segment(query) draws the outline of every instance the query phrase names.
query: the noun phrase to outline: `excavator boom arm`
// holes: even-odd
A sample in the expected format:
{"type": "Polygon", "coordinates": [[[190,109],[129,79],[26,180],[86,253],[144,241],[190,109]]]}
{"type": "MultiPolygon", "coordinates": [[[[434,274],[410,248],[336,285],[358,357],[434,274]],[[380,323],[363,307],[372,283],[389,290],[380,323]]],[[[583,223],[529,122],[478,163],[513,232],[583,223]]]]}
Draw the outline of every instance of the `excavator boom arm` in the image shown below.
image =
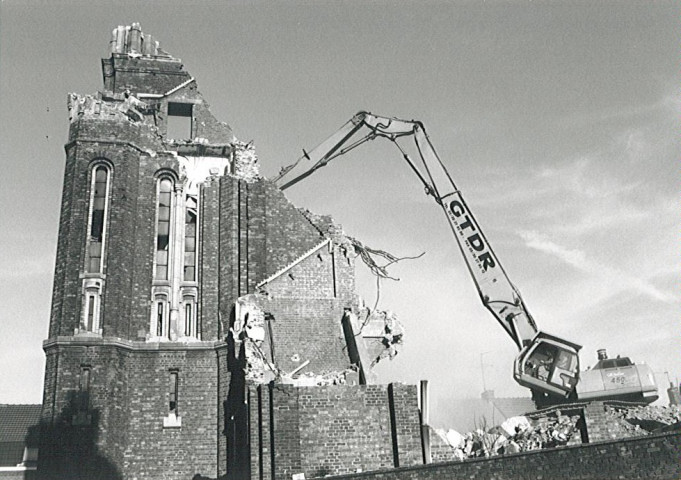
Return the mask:
{"type": "Polygon", "coordinates": [[[374,138],[382,137],[392,141],[400,150],[405,160],[424,186],[426,191],[443,210],[484,305],[493,315],[515,342],[519,349],[530,343],[538,332],[537,328],[518,291],[509,279],[472,213],[435,150],[421,122],[379,116],[366,112],[359,112],[335,133],[310,152],[306,152],[296,163],[282,171],[275,181],[279,181],[304,159],[313,162],[312,166],[302,174],[279,187],[284,190],[310,175],[333,159],[374,138]],[[397,140],[410,137],[420,158],[415,162],[397,140]]]}
{"type": "Polygon", "coordinates": [[[605,398],[626,394],[642,395],[646,402],[654,401],[657,397],[657,388],[651,373],[644,375],[639,371],[635,380],[641,383],[642,387],[613,385],[600,378],[603,371],[610,379],[620,378],[621,372],[608,370],[588,371],[580,378],[578,352],[581,346],[538,330],[518,291],[511,282],[464,199],[435,150],[421,122],[377,116],[367,112],[359,112],[333,135],[309,153],[305,153],[295,164],[284,169],[275,181],[279,180],[305,159],[314,163],[306,172],[279,187],[283,190],[305,178],[337,157],[344,154],[370,140],[380,137],[390,140],[400,151],[404,159],[423,185],[427,194],[432,197],[444,212],[483,303],[514,341],[520,350],[514,362],[514,378],[518,383],[531,389],[537,406],[557,400],[587,398],[605,398]],[[576,386],[584,380],[581,392],[576,386]],[[407,151],[415,152],[413,159],[407,151]]]}

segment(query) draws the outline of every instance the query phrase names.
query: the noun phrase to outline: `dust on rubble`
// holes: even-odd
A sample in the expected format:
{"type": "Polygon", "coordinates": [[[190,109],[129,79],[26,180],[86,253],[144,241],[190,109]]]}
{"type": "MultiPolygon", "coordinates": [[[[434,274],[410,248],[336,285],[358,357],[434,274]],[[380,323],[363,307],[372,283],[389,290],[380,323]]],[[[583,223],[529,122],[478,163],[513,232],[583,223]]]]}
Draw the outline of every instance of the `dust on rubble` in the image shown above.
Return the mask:
{"type": "MultiPolygon", "coordinates": [[[[454,430],[430,429],[436,434],[431,436],[431,451],[434,462],[469,459],[552,448],[582,443],[582,431],[585,427],[581,414],[567,415],[555,410],[541,415],[511,417],[498,426],[487,428],[483,421],[481,426],[474,431],[462,434],[454,430]]],[[[606,406],[606,418],[621,427],[617,438],[645,435],[674,428],[681,428],[681,407],[677,406],[606,406]]]]}

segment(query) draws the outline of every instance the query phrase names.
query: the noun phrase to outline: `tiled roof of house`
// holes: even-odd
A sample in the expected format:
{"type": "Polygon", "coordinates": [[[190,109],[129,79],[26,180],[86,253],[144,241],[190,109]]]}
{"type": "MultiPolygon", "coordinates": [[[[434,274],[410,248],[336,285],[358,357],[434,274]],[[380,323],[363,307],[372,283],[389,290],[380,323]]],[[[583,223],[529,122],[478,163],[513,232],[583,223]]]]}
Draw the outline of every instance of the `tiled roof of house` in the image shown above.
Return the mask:
{"type": "Polygon", "coordinates": [[[24,442],[29,432],[29,428],[39,424],[42,405],[38,404],[0,404],[0,443],[17,442],[24,442]]]}
{"type": "Polygon", "coordinates": [[[39,424],[42,405],[0,404],[0,467],[13,467],[22,462],[25,447],[37,447],[37,429],[31,429],[39,424]]]}
{"type": "Polygon", "coordinates": [[[464,399],[460,398],[442,399],[433,402],[433,407],[431,411],[432,426],[448,429],[452,428],[462,433],[482,428],[484,430],[496,425],[500,425],[505,419],[537,410],[530,398],[518,397],[504,397],[498,398],[492,397],[488,399],[464,399]]]}

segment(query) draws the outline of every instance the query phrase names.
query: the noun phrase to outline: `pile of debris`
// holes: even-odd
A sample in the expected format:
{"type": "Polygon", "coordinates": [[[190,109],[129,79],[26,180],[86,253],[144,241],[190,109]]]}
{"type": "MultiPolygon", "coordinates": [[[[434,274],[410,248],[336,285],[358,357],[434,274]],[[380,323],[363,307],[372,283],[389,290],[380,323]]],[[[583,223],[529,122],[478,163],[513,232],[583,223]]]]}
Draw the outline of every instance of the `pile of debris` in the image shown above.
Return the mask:
{"type": "Polygon", "coordinates": [[[670,406],[626,406],[622,407],[616,406],[606,406],[606,414],[611,417],[624,421],[631,425],[634,429],[641,429],[647,433],[663,429],[667,427],[676,425],[681,429],[681,407],[676,405],[670,406]]]}
{"type": "MultiPolygon", "coordinates": [[[[498,426],[488,429],[484,427],[462,435],[454,430],[431,429],[431,453],[433,462],[439,462],[491,456],[551,448],[582,443],[581,422],[581,415],[567,415],[557,410],[536,415],[511,417],[498,426]]],[[[645,435],[661,431],[681,429],[681,406],[639,406],[610,404],[605,406],[605,415],[610,419],[607,423],[609,432],[613,438],[623,438],[645,435]]]]}
{"type": "Polygon", "coordinates": [[[464,460],[464,459],[530,451],[577,443],[581,443],[581,435],[578,425],[579,415],[572,416],[562,415],[559,410],[552,415],[534,419],[523,416],[509,418],[499,426],[487,430],[479,429],[462,435],[454,430],[445,431],[436,429],[437,436],[450,448],[445,448],[441,445],[432,449],[433,461],[464,460]]]}

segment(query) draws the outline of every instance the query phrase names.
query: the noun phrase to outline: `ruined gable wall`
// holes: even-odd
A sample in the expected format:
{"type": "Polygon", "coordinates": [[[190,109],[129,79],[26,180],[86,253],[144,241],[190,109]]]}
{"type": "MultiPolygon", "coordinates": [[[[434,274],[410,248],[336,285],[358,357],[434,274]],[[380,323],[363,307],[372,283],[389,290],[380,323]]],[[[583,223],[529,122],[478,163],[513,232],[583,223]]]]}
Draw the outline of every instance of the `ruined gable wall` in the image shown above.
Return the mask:
{"type": "MultiPolygon", "coordinates": [[[[229,125],[223,122],[218,121],[216,117],[211,113],[208,103],[199,92],[195,81],[182,88],[166,97],[168,102],[188,103],[192,104],[192,130],[191,139],[198,138],[207,140],[210,144],[227,144],[233,142],[235,138],[229,125]]],[[[165,129],[165,123],[167,120],[167,103],[165,110],[159,116],[159,124],[161,129],[165,129]]]]}
{"type": "Polygon", "coordinates": [[[271,315],[272,340],[275,346],[275,364],[285,373],[293,371],[306,361],[311,362],[299,372],[299,376],[308,373],[319,375],[342,372],[351,366],[341,326],[341,320],[343,316],[343,308],[334,299],[316,299],[312,302],[308,299],[280,298],[269,301],[264,306],[271,315]]]}
{"type": "Polygon", "coordinates": [[[255,291],[258,284],[288,265],[312,248],[320,244],[324,239],[319,231],[303,217],[276,186],[267,180],[260,180],[253,182],[246,182],[230,176],[220,178],[220,315],[225,318],[229,316],[231,307],[238,297],[255,291]]]}

